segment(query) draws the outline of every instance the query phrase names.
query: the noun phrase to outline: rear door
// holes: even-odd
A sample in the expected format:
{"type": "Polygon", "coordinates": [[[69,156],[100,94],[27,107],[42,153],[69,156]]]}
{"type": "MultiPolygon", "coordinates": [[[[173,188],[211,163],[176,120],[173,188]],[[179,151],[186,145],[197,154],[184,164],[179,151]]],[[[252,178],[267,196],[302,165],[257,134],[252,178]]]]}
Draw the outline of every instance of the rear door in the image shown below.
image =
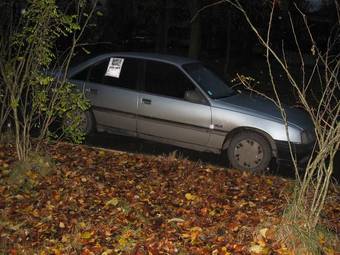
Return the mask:
{"type": "Polygon", "coordinates": [[[87,96],[91,103],[97,126],[101,129],[110,130],[115,133],[131,135],[135,135],[137,126],[136,121],[138,93],[137,89],[141,65],[139,59],[119,57],[111,57],[99,61],[86,69],[74,77],[76,79],[79,77],[84,77],[87,72],[87,80],[84,85],[84,89],[87,96]]]}
{"type": "Polygon", "coordinates": [[[188,78],[182,70],[176,66],[171,64],[155,61],[146,60],[145,65],[145,82],[142,88],[138,101],[138,111],[137,132],[143,136],[157,137],[183,143],[195,145],[205,145],[209,142],[210,132],[209,128],[211,124],[211,109],[209,104],[204,99],[202,95],[202,102],[196,103],[185,100],[185,95],[186,91],[192,91],[196,88],[192,81],[188,78]]]}

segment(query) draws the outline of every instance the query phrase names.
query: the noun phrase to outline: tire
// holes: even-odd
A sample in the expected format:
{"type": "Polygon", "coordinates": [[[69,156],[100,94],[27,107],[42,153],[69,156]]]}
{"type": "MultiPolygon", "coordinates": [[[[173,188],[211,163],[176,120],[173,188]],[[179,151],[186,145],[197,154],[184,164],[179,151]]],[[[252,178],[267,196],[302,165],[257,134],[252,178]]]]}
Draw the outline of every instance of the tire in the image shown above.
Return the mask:
{"type": "MultiPolygon", "coordinates": [[[[93,115],[91,111],[80,111],[73,114],[80,117],[81,118],[81,122],[79,126],[79,128],[85,135],[86,136],[93,132],[95,129],[95,121],[93,115]]],[[[71,119],[65,118],[63,121],[63,125],[66,126],[73,120],[71,119]]]]}
{"type": "Polygon", "coordinates": [[[254,132],[248,131],[243,131],[233,136],[229,145],[227,149],[227,153],[228,159],[233,168],[244,170],[252,171],[256,172],[264,170],[267,168],[272,158],[272,152],[271,147],[269,143],[266,138],[259,134],[254,132]]]}

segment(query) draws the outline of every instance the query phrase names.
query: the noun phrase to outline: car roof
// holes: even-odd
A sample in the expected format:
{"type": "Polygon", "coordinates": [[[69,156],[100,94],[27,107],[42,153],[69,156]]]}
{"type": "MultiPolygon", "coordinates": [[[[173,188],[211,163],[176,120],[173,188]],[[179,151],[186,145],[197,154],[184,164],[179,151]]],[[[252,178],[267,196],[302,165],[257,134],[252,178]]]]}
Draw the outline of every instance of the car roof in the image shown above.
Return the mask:
{"type": "Polygon", "coordinates": [[[119,56],[117,55],[128,57],[132,57],[145,59],[154,60],[158,60],[166,62],[170,62],[174,64],[181,65],[188,63],[198,62],[197,60],[186,57],[179,56],[173,55],[164,54],[156,53],[136,52],[118,52],[116,53],[112,53],[112,55],[114,55],[119,56]]]}
{"type": "Polygon", "coordinates": [[[200,61],[186,57],[156,53],[138,52],[110,52],[112,53],[107,53],[98,55],[96,56],[90,57],[86,60],[85,60],[74,66],[69,70],[68,75],[72,76],[75,73],[101,60],[103,60],[110,57],[119,57],[134,58],[152,60],[164,62],[172,64],[179,66],[190,63],[196,63],[200,61]]]}

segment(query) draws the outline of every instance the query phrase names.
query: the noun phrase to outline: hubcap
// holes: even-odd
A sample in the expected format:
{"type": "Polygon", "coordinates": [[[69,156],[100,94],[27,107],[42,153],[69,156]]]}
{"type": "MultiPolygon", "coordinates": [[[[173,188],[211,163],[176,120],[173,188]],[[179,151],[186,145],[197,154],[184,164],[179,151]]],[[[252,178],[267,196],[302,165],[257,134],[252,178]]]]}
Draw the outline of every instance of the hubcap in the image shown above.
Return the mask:
{"type": "Polygon", "coordinates": [[[80,121],[79,122],[79,128],[82,132],[86,132],[87,130],[87,120],[86,116],[84,112],[83,112],[79,114],[80,121]]]}
{"type": "Polygon", "coordinates": [[[245,168],[251,169],[257,167],[261,162],[263,158],[263,152],[262,148],[260,144],[254,140],[250,139],[246,139],[241,141],[235,146],[234,153],[234,157],[238,162],[239,165],[245,168]]]}
{"type": "Polygon", "coordinates": [[[74,119],[70,118],[67,118],[64,123],[67,126],[73,125],[75,118],[79,118],[79,123],[78,127],[80,131],[85,132],[87,131],[87,120],[86,116],[84,112],[77,112],[79,111],[75,112],[73,116],[74,119]]]}

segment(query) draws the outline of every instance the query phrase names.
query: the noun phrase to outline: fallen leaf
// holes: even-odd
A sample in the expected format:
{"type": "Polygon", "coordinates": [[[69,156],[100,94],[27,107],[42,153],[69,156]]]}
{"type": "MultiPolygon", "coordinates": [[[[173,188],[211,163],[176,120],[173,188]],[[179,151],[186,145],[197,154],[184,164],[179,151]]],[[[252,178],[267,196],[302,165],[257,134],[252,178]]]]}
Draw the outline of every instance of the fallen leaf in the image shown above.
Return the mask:
{"type": "Polygon", "coordinates": [[[105,205],[106,207],[111,206],[117,206],[119,202],[118,198],[112,198],[112,199],[106,202],[105,205]]]}
{"type": "Polygon", "coordinates": [[[93,233],[94,232],[85,231],[87,232],[83,232],[81,235],[81,238],[84,239],[90,239],[92,237],[93,233]]]}
{"type": "Polygon", "coordinates": [[[190,201],[192,201],[196,199],[196,196],[191,194],[192,193],[186,193],[185,196],[186,199],[190,201]]]}
{"type": "Polygon", "coordinates": [[[264,228],[259,231],[262,237],[265,238],[266,238],[266,233],[267,235],[268,228],[264,228]]]}
{"type": "Polygon", "coordinates": [[[265,255],[269,254],[269,249],[260,245],[256,244],[254,244],[249,248],[249,252],[257,254],[265,255]]]}
{"type": "Polygon", "coordinates": [[[63,228],[61,229],[65,228],[65,224],[62,222],[59,223],[59,228],[63,228]]]}
{"type": "Polygon", "coordinates": [[[173,219],[169,219],[168,222],[168,223],[175,222],[184,222],[184,220],[180,218],[171,218],[173,219]]]}
{"type": "Polygon", "coordinates": [[[113,254],[114,251],[112,249],[108,249],[106,250],[102,253],[100,254],[103,255],[109,255],[113,254]]]}

